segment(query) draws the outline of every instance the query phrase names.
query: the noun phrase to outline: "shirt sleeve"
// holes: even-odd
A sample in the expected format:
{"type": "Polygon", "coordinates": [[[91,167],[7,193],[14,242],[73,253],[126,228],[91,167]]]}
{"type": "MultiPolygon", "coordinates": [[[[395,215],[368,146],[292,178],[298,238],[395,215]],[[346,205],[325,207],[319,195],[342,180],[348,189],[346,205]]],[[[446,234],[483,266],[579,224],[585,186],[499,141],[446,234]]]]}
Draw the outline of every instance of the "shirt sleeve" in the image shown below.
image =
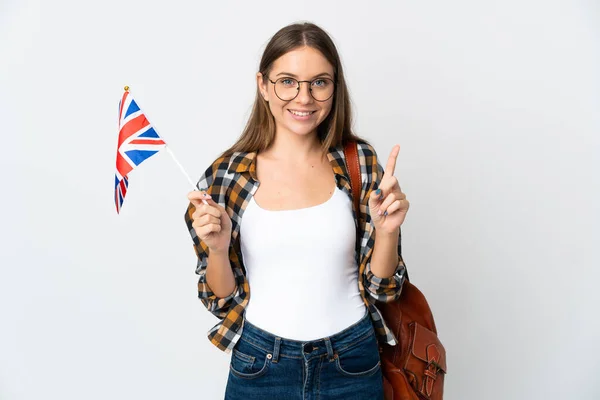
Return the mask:
{"type": "MultiPolygon", "coordinates": [[[[400,229],[398,243],[398,261],[395,272],[392,276],[385,278],[378,277],[372,273],[370,256],[367,262],[364,272],[364,285],[371,297],[377,301],[382,302],[392,302],[399,299],[403,285],[406,278],[406,267],[402,257],[401,234],[400,229]]],[[[372,191],[377,189],[384,172],[382,166],[377,160],[377,156],[375,150],[371,148],[372,153],[372,157],[366,157],[368,167],[367,174],[370,180],[366,185],[367,190],[363,198],[363,202],[366,202],[367,218],[367,223],[372,224],[372,220],[369,214],[368,199],[372,191]]]]}
{"type": "MultiPolygon", "coordinates": [[[[193,247],[197,257],[196,272],[199,276],[198,287],[198,297],[207,309],[214,315],[221,319],[224,319],[232,305],[234,299],[238,293],[239,288],[237,282],[234,291],[228,297],[219,297],[214,294],[208,285],[206,278],[206,272],[208,264],[209,248],[196,234],[195,230],[192,225],[193,221],[192,216],[196,209],[192,203],[189,204],[185,214],[185,222],[193,242],[193,247]]],[[[214,198],[224,199],[225,188],[222,179],[216,179],[218,167],[218,162],[209,167],[202,176],[197,184],[197,188],[205,190],[214,198]],[[220,184],[214,184],[217,180],[220,184]]]]}

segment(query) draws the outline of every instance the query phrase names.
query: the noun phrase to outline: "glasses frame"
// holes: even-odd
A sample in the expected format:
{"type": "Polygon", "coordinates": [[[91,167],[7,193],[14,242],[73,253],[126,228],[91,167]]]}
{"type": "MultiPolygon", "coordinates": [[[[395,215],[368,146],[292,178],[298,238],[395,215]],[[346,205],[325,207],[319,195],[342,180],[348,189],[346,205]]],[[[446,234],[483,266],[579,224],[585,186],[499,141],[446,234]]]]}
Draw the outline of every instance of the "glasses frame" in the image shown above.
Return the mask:
{"type": "Polygon", "coordinates": [[[305,82],[309,84],[309,92],[311,97],[316,101],[320,102],[324,102],[330,100],[334,95],[336,90],[337,84],[336,86],[336,81],[330,78],[326,77],[315,78],[311,81],[303,80],[302,81],[292,77],[282,77],[273,82],[270,78],[266,78],[274,85],[274,91],[276,95],[280,100],[285,101],[292,101],[297,97],[300,92],[301,83],[305,82]],[[297,81],[297,93],[293,98],[289,99],[284,99],[279,96],[275,88],[277,82],[282,79],[291,79],[297,81]],[[314,97],[312,91],[312,83],[318,80],[322,80],[325,79],[330,80],[334,86],[331,96],[324,100],[319,100],[314,97]]]}

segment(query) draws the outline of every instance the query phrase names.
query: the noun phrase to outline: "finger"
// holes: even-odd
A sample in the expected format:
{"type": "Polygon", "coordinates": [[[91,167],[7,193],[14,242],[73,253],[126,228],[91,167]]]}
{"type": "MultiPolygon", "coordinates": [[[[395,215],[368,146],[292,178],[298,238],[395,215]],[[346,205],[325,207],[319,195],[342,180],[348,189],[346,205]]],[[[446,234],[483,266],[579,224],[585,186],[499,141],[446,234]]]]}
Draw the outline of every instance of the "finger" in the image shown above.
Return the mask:
{"type": "Polygon", "coordinates": [[[395,172],[396,163],[398,155],[400,150],[400,146],[399,145],[395,145],[392,150],[388,159],[386,167],[384,172],[384,176],[393,176],[395,172]]]}
{"type": "Polygon", "coordinates": [[[370,205],[374,207],[382,201],[383,201],[383,192],[380,188],[376,190],[372,190],[370,193],[369,197],[369,201],[370,205]]]}
{"type": "Polygon", "coordinates": [[[409,201],[403,200],[397,200],[391,204],[387,209],[386,211],[388,216],[395,212],[402,209],[408,202],[409,201]]]}
{"type": "Polygon", "coordinates": [[[214,216],[209,214],[204,214],[193,223],[195,223],[200,227],[213,223],[216,224],[220,224],[221,222],[220,218],[214,216]]]}
{"type": "Polygon", "coordinates": [[[401,189],[398,180],[395,176],[385,176],[381,181],[379,185],[379,188],[383,190],[384,196],[391,192],[400,191],[401,189]]]}
{"type": "Polygon", "coordinates": [[[406,199],[406,194],[398,190],[394,191],[390,191],[390,193],[393,193],[396,198],[396,200],[402,200],[406,199]]]}
{"type": "Polygon", "coordinates": [[[226,212],[225,208],[213,200],[212,197],[211,198],[210,195],[206,199],[208,205],[217,209],[221,212],[223,213],[226,212]]]}
{"type": "Polygon", "coordinates": [[[383,215],[388,208],[389,207],[390,207],[392,203],[396,201],[397,199],[396,194],[392,193],[385,197],[385,198],[383,202],[379,207],[378,215],[383,215]]]}
{"type": "Polygon", "coordinates": [[[193,191],[187,194],[187,196],[189,201],[197,208],[201,206],[210,196],[204,191],[193,191]]]}
{"type": "Polygon", "coordinates": [[[202,227],[202,226],[210,224],[219,224],[221,223],[221,219],[213,215],[207,214],[202,214],[192,222],[192,226],[202,227]]]}
{"type": "Polygon", "coordinates": [[[210,225],[217,225],[221,226],[221,221],[217,220],[218,222],[213,221],[209,222],[199,220],[195,222],[192,225],[196,231],[197,232],[202,232],[200,231],[210,225]]]}
{"type": "Polygon", "coordinates": [[[196,228],[197,235],[201,237],[205,237],[212,233],[217,233],[221,231],[221,225],[219,224],[209,224],[204,226],[197,229],[196,228]]]}
{"type": "Polygon", "coordinates": [[[210,201],[208,205],[202,204],[199,209],[200,213],[201,213],[200,217],[201,217],[207,214],[215,217],[219,219],[220,219],[222,213],[219,209],[214,202],[210,205],[210,201]]]}
{"type": "Polygon", "coordinates": [[[200,204],[192,215],[192,220],[197,220],[207,214],[211,215],[217,218],[221,218],[222,212],[214,202],[213,201],[213,205],[209,204],[200,204]]]}
{"type": "Polygon", "coordinates": [[[187,196],[190,201],[194,200],[199,201],[200,201],[209,197],[211,196],[209,195],[208,195],[206,191],[202,190],[203,191],[198,190],[194,190],[194,191],[189,192],[187,196]]]}

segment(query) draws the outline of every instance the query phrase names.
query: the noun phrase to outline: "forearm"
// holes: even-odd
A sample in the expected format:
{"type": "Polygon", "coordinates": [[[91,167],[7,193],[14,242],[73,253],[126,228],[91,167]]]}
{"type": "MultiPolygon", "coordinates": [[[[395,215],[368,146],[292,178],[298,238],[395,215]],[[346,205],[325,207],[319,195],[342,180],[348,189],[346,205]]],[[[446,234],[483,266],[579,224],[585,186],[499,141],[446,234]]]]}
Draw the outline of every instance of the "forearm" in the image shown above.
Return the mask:
{"type": "Polygon", "coordinates": [[[398,252],[399,230],[397,230],[393,233],[375,232],[375,242],[371,259],[371,271],[376,277],[384,279],[392,276],[395,272],[398,265],[398,252]]]}
{"type": "Polygon", "coordinates": [[[220,298],[224,298],[232,294],[236,286],[235,279],[227,251],[222,253],[220,252],[210,251],[208,258],[208,264],[206,272],[206,282],[214,294],[220,298]]]}

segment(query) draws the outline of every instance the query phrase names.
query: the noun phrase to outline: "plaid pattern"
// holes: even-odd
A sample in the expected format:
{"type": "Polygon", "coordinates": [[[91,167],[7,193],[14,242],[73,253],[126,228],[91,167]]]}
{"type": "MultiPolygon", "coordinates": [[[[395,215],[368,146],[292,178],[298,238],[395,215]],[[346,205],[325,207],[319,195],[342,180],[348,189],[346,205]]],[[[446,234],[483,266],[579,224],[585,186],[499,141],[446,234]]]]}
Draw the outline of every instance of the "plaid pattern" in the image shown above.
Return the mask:
{"type": "MultiPolygon", "coordinates": [[[[236,153],[230,156],[217,159],[206,171],[197,184],[198,188],[206,190],[216,202],[225,208],[232,221],[232,236],[229,254],[236,283],[235,291],[226,298],[217,298],[206,283],[206,272],[209,249],[197,236],[192,226],[192,215],[195,211],[194,205],[190,203],[185,214],[185,220],[193,241],[193,246],[198,259],[195,273],[199,275],[198,288],[198,296],[206,308],[221,320],[208,333],[208,337],[213,344],[228,354],[240,338],[243,327],[244,311],[248,303],[250,290],[240,248],[239,234],[241,221],[245,208],[258,187],[255,161],[256,153],[236,153]]],[[[405,277],[406,268],[401,255],[401,239],[398,245],[398,265],[394,275],[384,279],[376,277],[371,271],[370,261],[375,241],[375,230],[369,214],[368,199],[372,190],[376,190],[383,174],[383,169],[377,160],[377,156],[373,147],[365,143],[358,143],[358,151],[362,182],[360,212],[361,217],[359,222],[353,212],[356,223],[360,223],[360,246],[356,254],[359,267],[359,275],[358,284],[362,299],[368,309],[378,337],[381,342],[393,345],[397,344],[397,340],[385,323],[380,312],[375,305],[375,301],[388,302],[396,300],[399,296],[405,277]]],[[[328,159],[333,169],[338,187],[352,199],[349,174],[347,170],[342,146],[329,150],[328,159]]]]}

